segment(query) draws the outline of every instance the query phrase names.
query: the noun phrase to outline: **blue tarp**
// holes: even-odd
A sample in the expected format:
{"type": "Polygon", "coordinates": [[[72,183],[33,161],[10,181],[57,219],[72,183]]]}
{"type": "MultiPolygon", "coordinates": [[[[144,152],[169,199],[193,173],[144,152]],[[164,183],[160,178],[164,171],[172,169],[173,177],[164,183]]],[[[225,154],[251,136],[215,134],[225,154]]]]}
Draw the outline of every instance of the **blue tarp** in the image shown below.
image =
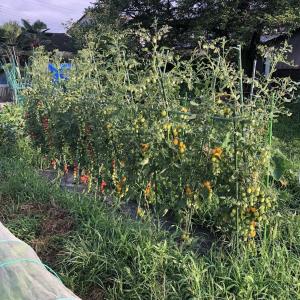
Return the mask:
{"type": "Polygon", "coordinates": [[[59,69],[56,68],[53,64],[49,63],[48,66],[48,70],[52,73],[53,79],[54,82],[58,82],[60,80],[67,80],[68,78],[66,72],[71,69],[71,64],[67,63],[65,63],[61,64],[59,69]]]}
{"type": "Polygon", "coordinates": [[[0,84],[7,84],[7,81],[5,73],[0,73],[0,84]]]}

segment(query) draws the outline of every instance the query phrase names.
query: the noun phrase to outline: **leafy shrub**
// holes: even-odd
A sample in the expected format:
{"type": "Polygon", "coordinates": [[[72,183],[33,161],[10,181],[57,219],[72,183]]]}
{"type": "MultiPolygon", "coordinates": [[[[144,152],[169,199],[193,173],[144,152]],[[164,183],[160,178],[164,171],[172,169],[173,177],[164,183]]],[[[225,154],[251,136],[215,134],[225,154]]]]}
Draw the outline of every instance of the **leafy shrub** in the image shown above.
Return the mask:
{"type": "Polygon", "coordinates": [[[3,147],[8,147],[11,145],[15,144],[17,141],[23,134],[24,125],[23,110],[20,106],[14,105],[6,105],[0,113],[0,145],[3,147]]]}

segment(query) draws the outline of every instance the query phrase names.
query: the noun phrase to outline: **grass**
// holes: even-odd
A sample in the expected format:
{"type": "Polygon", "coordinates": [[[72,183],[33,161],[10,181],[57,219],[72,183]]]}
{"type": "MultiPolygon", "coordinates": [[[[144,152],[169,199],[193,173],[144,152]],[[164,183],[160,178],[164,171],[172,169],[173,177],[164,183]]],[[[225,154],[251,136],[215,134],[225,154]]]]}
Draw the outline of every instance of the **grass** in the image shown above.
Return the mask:
{"type": "Polygon", "coordinates": [[[59,273],[65,284],[84,299],[179,299],[300,299],[300,213],[300,187],[295,175],[300,169],[300,104],[292,104],[293,117],[282,117],[274,127],[275,143],[290,161],[291,170],[284,175],[288,181],[287,186],[280,189],[280,206],[277,214],[270,219],[269,225],[261,229],[255,249],[243,244],[236,245],[233,241],[228,241],[227,246],[214,244],[205,256],[197,254],[204,252],[192,246],[179,243],[179,232],[169,233],[150,220],[143,222],[131,219],[115,210],[106,206],[101,199],[64,191],[39,176],[35,168],[29,161],[36,160],[36,153],[21,140],[21,154],[17,151],[12,151],[8,145],[0,158],[0,218],[14,234],[31,245],[36,250],[43,260],[59,273]]]}
{"type": "Polygon", "coordinates": [[[43,260],[59,273],[65,284],[84,299],[179,299],[300,299],[300,216],[299,212],[300,188],[295,176],[300,169],[300,104],[294,104],[290,106],[293,113],[292,118],[282,117],[274,127],[275,144],[290,161],[291,170],[285,174],[288,184],[280,190],[280,202],[279,213],[269,220],[269,225],[261,229],[255,249],[242,243],[237,246],[233,241],[227,241],[227,246],[214,244],[205,256],[197,254],[204,252],[192,246],[179,243],[179,233],[166,231],[150,220],[143,222],[129,218],[115,210],[106,206],[100,198],[67,192],[41,178],[30,162],[36,160],[37,154],[21,140],[21,153],[11,150],[8,144],[0,157],[0,218],[15,235],[28,243],[36,250],[43,260]]]}
{"type": "MultiPolygon", "coordinates": [[[[274,128],[275,139],[274,143],[289,160],[290,170],[285,172],[286,185],[277,183],[280,200],[277,214],[269,219],[269,225],[260,229],[254,248],[244,243],[229,240],[226,244],[215,243],[205,255],[198,255],[197,243],[191,245],[181,244],[179,237],[180,233],[166,231],[154,222],[134,220],[114,209],[105,205],[101,198],[66,192],[40,177],[31,162],[35,160],[37,166],[37,153],[27,145],[25,139],[18,140],[22,133],[20,124],[23,114],[20,110],[12,122],[10,113],[3,116],[3,123],[6,117],[16,126],[3,126],[1,141],[8,143],[0,148],[0,218],[14,234],[31,245],[38,253],[41,258],[61,276],[65,284],[84,299],[151,299],[155,300],[208,299],[300,299],[300,204],[300,187],[295,175],[300,169],[300,104],[291,104],[292,118],[282,117],[274,128]],[[9,144],[18,142],[22,151],[13,151],[9,144]],[[14,131],[18,133],[14,139],[14,131]]],[[[124,86],[122,74],[120,84],[124,86]]]]}
{"type": "Polygon", "coordinates": [[[288,156],[288,158],[294,161],[298,164],[300,163],[300,103],[294,103],[289,105],[289,109],[292,114],[291,116],[282,116],[279,120],[275,125],[275,129],[274,132],[275,136],[279,139],[280,143],[281,150],[288,156]]]}
{"type": "Polygon", "coordinates": [[[191,248],[179,246],[176,233],[172,234],[148,222],[132,220],[105,206],[100,199],[92,199],[86,196],[66,192],[40,178],[35,170],[19,157],[0,159],[0,184],[1,214],[7,226],[19,237],[32,244],[40,237],[41,227],[45,221],[45,214],[37,211],[30,214],[24,212],[21,208],[29,204],[49,205],[67,211],[74,221],[74,225],[69,233],[65,235],[56,234],[51,238],[51,242],[40,250],[39,254],[43,257],[48,246],[56,250],[55,259],[51,265],[62,277],[67,286],[74,290],[84,299],[300,299],[300,235],[299,231],[300,216],[285,209],[281,216],[275,216],[261,234],[256,251],[242,244],[237,248],[222,248],[218,245],[214,245],[206,256],[198,256],[191,248]]]}
{"type": "Polygon", "coordinates": [[[300,210],[300,184],[299,180],[300,176],[300,102],[295,102],[297,103],[290,104],[288,108],[292,114],[291,116],[282,116],[279,120],[275,125],[274,131],[275,139],[275,144],[281,151],[290,161],[289,165],[290,169],[286,176],[288,183],[287,188],[281,192],[281,206],[286,206],[290,209],[300,210]]]}

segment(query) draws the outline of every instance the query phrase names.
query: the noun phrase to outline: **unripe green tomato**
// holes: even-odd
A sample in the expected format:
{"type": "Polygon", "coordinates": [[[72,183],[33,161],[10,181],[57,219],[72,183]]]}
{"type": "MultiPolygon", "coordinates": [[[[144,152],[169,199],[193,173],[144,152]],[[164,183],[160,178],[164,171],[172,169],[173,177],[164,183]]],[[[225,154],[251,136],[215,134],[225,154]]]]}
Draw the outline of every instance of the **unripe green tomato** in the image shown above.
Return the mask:
{"type": "Polygon", "coordinates": [[[164,117],[168,116],[167,115],[167,110],[166,112],[165,110],[161,112],[161,116],[164,117]]]}

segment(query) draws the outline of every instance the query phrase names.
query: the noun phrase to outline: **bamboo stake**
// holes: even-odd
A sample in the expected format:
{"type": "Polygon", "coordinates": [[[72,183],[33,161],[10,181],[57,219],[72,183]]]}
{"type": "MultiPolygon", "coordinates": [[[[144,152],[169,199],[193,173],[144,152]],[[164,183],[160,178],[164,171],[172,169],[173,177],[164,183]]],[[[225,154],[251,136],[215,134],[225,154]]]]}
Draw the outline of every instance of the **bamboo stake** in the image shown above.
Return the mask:
{"type": "Polygon", "coordinates": [[[255,58],[253,65],[252,80],[251,86],[250,97],[250,101],[252,102],[254,94],[254,83],[256,75],[257,64],[257,60],[255,58]]]}
{"type": "Polygon", "coordinates": [[[241,107],[241,111],[243,111],[244,100],[243,89],[243,75],[242,60],[242,52],[241,45],[238,46],[238,50],[239,58],[238,56],[239,71],[240,79],[239,77],[240,91],[241,107]]]}
{"type": "MultiPolygon", "coordinates": [[[[271,108],[269,120],[269,124],[268,139],[268,144],[270,148],[272,146],[273,136],[273,129],[274,111],[274,94],[272,94],[271,101],[271,108]]],[[[268,165],[267,182],[266,184],[268,188],[270,184],[270,173],[269,175],[270,165],[271,163],[269,159],[268,165]]]]}
{"type": "MultiPolygon", "coordinates": [[[[236,120],[237,114],[237,101],[235,101],[234,120],[234,142],[235,164],[235,170],[237,178],[236,179],[236,199],[238,202],[239,198],[239,181],[238,162],[238,146],[236,132],[237,134],[238,126],[239,124],[237,118],[236,120]]],[[[240,98],[241,110],[240,108],[241,115],[243,112],[244,101],[243,88],[243,78],[242,57],[242,49],[240,44],[238,47],[238,56],[239,78],[240,98]]],[[[239,237],[238,233],[239,223],[239,209],[237,206],[236,211],[236,233],[237,251],[239,248],[239,237]]],[[[242,134],[244,137],[244,131],[242,126],[242,134]]]]}

